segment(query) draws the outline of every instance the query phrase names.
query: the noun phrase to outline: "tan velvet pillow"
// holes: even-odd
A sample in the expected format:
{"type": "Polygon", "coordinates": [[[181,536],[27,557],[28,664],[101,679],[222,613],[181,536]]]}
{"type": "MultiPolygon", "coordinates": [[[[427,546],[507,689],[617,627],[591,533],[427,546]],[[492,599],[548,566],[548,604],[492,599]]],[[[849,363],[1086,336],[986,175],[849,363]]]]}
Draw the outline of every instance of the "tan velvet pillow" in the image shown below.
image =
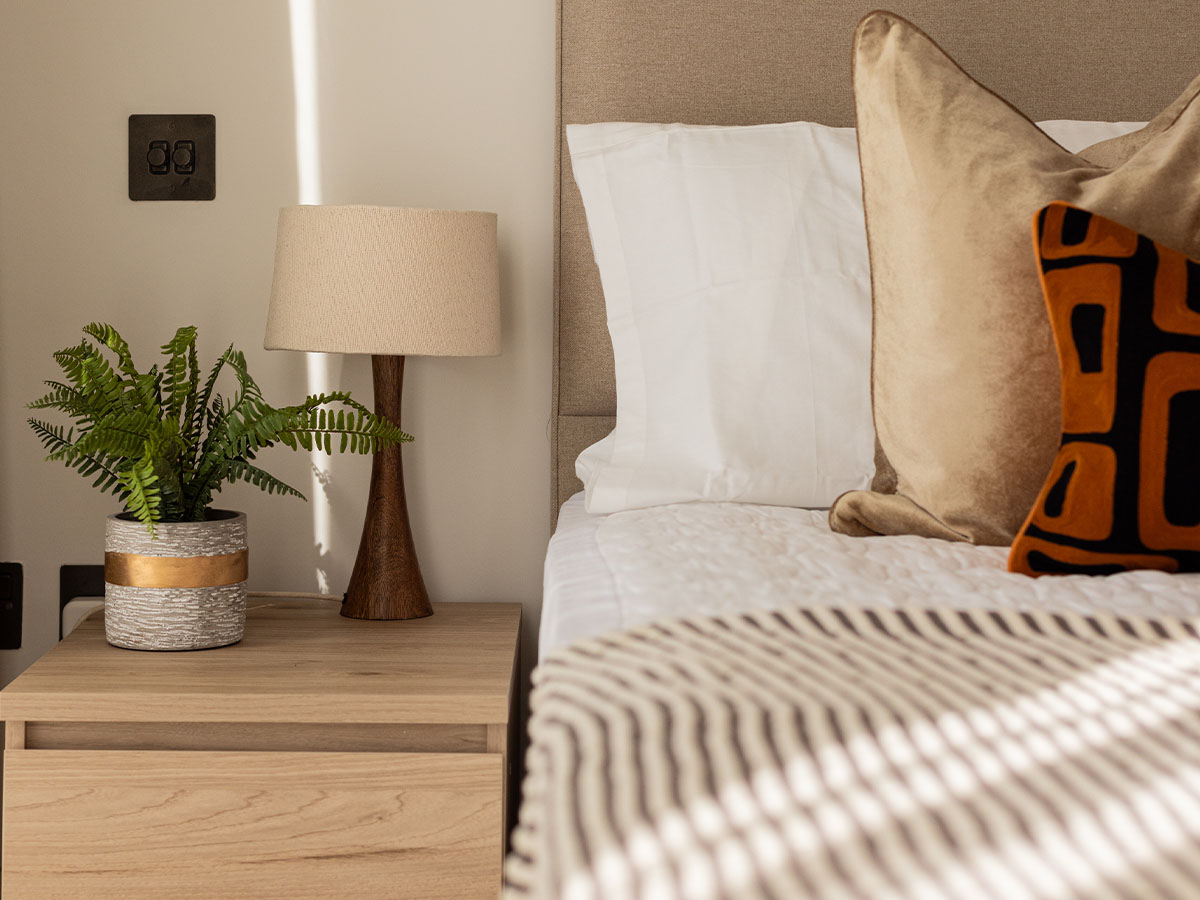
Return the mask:
{"type": "Polygon", "coordinates": [[[972,79],[919,29],[892,13],[875,12],[862,19],[854,38],[854,91],[872,274],[874,321],[872,385],[875,423],[882,456],[873,490],[842,494],[829,513],[832,529],[849,535],[913,534],[999,545],[1011,543],[1037,496],[1058,450],[1061,406],[1059,369],[1027,226],[1035,211],[1058,199],[1116,219],[1155,240],[1195,257],[1200,251],[1200,123],[1200,77],[1171,106],[1140,131],[1071,155],[1014,108],[972,79]]]}

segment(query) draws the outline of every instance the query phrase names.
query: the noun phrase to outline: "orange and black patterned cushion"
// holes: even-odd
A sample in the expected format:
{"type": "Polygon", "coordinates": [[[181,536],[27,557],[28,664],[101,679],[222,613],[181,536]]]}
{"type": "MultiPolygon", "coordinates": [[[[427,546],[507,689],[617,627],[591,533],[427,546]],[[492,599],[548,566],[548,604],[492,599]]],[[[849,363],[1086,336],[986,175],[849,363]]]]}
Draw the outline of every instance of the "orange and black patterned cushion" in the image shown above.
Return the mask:
{"type": "Polygon", "coordinates": [[[1009,570],[1030,574],[1108,574],[1131,569],[1200,572],[1200,264],[1110,220],[1059,202],[1042,209],[1034,218],[1035,247],[1062,372],[1063,430],[1061,447],[1047,479],[1009,554],[1009,570]]]}

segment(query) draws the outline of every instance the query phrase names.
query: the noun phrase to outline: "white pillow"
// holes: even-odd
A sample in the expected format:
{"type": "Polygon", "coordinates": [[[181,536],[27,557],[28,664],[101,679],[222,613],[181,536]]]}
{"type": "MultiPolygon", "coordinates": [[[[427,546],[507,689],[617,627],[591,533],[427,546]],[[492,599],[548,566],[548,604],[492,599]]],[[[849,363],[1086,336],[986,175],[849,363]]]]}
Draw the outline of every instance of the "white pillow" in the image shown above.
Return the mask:
{"type": "MultiPolygon", "coordinates": [[[[602,281],[615,360],[618,423],[612,433],[580,454],[575,468],[585,487],[587,512],[602,513],[683,501],[736,501],[803,507],[826,507],[843,491],[866,488],[873,474],[874,436],[870,396],[870,280],[855,131],[806,123],[730,127],[606,123],[567,126],[568,145],[602,281]]],[[[1070,151],[1140,127],[1133,123],[1055,122],[1042,126],[1070,151]]]]}

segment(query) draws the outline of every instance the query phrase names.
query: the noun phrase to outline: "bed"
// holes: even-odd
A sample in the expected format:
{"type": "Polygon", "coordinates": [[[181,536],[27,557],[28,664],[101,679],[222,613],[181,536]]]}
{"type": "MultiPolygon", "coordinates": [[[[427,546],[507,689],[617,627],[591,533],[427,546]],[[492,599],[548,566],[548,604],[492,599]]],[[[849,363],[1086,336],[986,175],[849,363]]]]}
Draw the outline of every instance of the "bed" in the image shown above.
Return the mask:
{"type": "Polygon", "coordinates": [[[1182,578],[1147,569],[1098,578],[1085,576],[1033,579],[1014,575],[1004,568],[1007,549],[909,536],[855,538],[830,532],[825,511],[733,503],[685,503],[605,515],[588,515],[580,493],[565,502],[547,554],[539,648],[540,659],[576,641],[645,625],[661,619],[781,608],[800,601],[816,606],[991,608],[1182,617],[1200,615],[1200,578],[1182,578]]]}
{"type": "MultiPolygon", "coordinates": [[[[596,515],[585,512],[575,460],[616,424],[616,381],[602,289],[563,130],[576,122],[646,122],[733,125],[802,121],[853,125],[849,37],[868,6],[784,0],[665,2],[559,0],[552,518],[524,797],[507,872],[511,897],[905,897],[1196,896],[1200,891],[1200,749],[1199,578],[1154,571],[1032,580],[1005,570],[1007,548],[908,536],[856,537],[831,532],[826,510],[740,503],[682,503],[596,515]]],[[[1146,122],[1200,71],[1187,4],[1099,2],[965,4],[954,0],[893,4],[932,33],[973,73],[1034,118],[1146,122]],[[1187,28],[1162,28],[1175,17],[1187,28]]]]}

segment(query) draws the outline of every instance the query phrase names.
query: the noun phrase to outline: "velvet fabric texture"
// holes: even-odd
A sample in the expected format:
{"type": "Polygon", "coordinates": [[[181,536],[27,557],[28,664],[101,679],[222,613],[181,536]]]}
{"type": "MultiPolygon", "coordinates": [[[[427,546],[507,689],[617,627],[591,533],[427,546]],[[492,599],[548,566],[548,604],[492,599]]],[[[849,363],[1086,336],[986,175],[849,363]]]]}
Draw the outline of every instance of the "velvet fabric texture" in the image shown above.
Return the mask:
{"type": "Polygon", "coordinates": [[[1067,152],[1007,102],[970,78],[921,30],[892,13],[876,12],[861,20],[854,40],[854,89],[873,290],[872,406],[880,450],[873,490],[843,494],[829,511],[832,530],[854,535],[913,534],[999,545],[1010,544],[1032,506],[1059,447],[1061,410],[1059,370],[1034,258],[1029,252],[1028,222],[1036,210],[1059,199],[1117,218],[1157,241],[1200,256],[1200,78],[1141,131],[1088,148],[1078,155],[1067,152]]]}
{"type": "Polygon", "coordinates": [[[1034,220],[1034,233],[1043,289],[1062,373],[1062,444],[1040,493],[1009,554],[1009,570],[1026,574],[1107,574],[1132,569],[1200,572],[1200,329],[1200,264],[1108,219],[1060,202],[1043,209],[1034,220]]]}

